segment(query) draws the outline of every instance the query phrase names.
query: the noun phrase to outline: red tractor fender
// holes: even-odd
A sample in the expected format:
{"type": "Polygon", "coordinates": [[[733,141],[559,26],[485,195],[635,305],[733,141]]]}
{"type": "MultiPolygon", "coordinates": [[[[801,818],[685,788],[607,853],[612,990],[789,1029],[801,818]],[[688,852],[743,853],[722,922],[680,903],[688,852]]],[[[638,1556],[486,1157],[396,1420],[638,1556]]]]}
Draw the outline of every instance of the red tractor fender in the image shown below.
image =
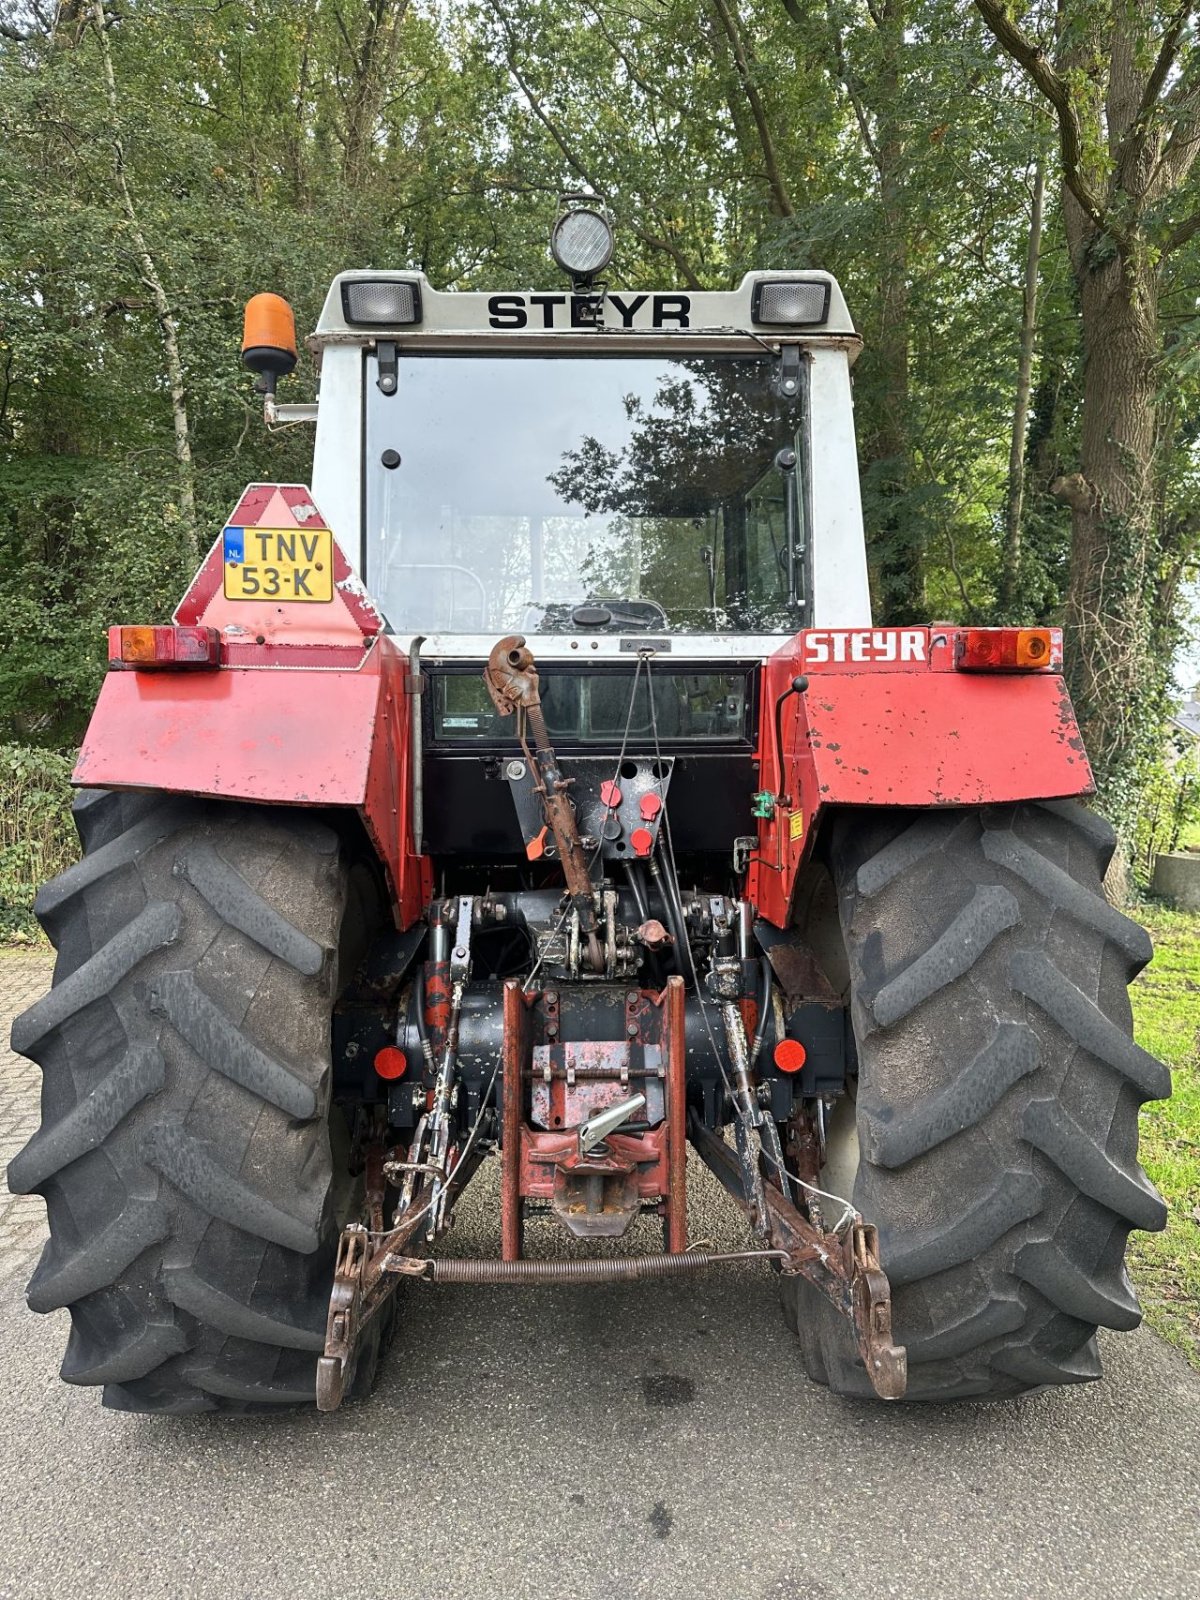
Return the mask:
{"type": "Polygon", "coordinates": [[[261,803],[354,808],[360,815],[390,879],[397,922],[406,928],[419,916],[432,891],[431,864],[419,855],[412,834],[412,721],[407,660],[383,631],[383,623],[302,485],[251,485],[174,613],[176,625],[219,631],[219,664],[210,670],[122,670],[119,628],[111,630],[110,665],[73,771],[73,783],[94,787],[148,789],[261,803]],[[241,535],[246,550],[261,530],[268,539],[324,536],[318,554],[332,562],[331,599],[311,601],[227,599],[223,575],[230,534],[241,535]]]}
{"type": "Polygon", "coordinates": [[[1061,663],[1061,633],[1039,629],[1050,641],[1047,666],[1029,670],[962,670],[963,649],[971,637],[1018,632],[935,626],[930,628],[805,630],[769,659],[763,669],[758,752],[760,779],[758,846],[751,860],[748,894],[768,923],[787,926],[796,879],[832,806],[911,808],[966,806],[1081,796],[1094,792],[1093,778],[1064,680],[1055,667],[1061,663]]]}

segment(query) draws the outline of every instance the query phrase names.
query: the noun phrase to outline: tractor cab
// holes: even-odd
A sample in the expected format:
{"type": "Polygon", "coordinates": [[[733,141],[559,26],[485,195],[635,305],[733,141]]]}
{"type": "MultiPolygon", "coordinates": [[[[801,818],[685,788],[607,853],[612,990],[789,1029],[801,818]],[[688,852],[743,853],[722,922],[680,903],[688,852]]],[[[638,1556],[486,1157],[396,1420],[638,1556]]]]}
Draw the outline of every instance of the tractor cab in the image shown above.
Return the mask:
{"type": "MultiPolygon", "coordinates": [[[[761,663],[813,621],[862,624],[870,613],[854,441],[849,367],[860,346],[838,285],[825,273],[753,273],[728,293],[612,291],[568,266],[571,282],[552,292],[441,293],[414,272],[346,272],[332,283],[312,342],[322,368],[312,491],[403,651],[419,640],[424,760],[423,845],[436,856],[498,859],[524,854],[517,814],[495,797],[500,758],[513,753],[513,727],[489,699],[480,671],[498,637],[521,635],[543,671],[542,698],[549,734],[567,757],[658,747],[678,756],[673,807],[680,849],[729,854],[731,840],[746,833],[756,775],[761,663]],[[639,672],[639,660],[654,660],[654,690],[639,672]]],[[[581,231],[595,212],[567,212],[581,231]]]]}
{"type": "Polygon", "coordinates": [[[586,285],[554,293],[440,293],[412,273],[354,273],[334,280],[312,340],[322,367],[312,491],[397,637],[424,635],[429,659],[479,658],[499,633],[521,631],[541,658],[616,658],[658,639],[672,658],[763,658],[806,624],[861,625],[870,615],[852,419],[849,364],[860,347],[839,289],[827,274],[757,273],[726,293],[616,293],[586,285]]]}

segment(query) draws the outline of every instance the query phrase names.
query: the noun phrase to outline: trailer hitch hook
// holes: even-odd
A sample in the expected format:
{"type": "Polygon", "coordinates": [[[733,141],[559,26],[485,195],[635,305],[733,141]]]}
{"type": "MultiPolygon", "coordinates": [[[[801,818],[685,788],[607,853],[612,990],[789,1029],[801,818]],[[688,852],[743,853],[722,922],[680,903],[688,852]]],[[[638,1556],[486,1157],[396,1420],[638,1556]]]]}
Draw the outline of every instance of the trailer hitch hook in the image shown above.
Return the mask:
{"type": "Polygon", "coordinates": [[[333,1411],[341,1404],[357,1347],[363,1292],[363,1277],[367,1256],[368,1232],[361,1224],[349,1224],[339,1237],[333,1286],[328,1310],[325,1350],[317,1362],[316,1399],[318,1409],[323,1412],[333,1411]]]}
{"type": "Polygon", "coordinates": [[[875,1392],[884,1400],[904,1397],[907,1379],[906,1349],[893,1343],[891,1289],[879,1259],[877,1230],[874,1225],[856,1220],[851,1232],[851,1268],[852,1316],[859,1352],[875,1392]]]}

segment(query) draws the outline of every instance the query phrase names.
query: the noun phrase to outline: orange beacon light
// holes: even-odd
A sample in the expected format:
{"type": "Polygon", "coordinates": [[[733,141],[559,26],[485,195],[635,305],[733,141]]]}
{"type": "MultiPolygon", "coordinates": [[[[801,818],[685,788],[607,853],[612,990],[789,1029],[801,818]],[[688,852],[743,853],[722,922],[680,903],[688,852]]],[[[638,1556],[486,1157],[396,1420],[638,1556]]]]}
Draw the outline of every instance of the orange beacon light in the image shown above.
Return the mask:
{"type": "Polygon", "coordinates": [[[288,375],[294,368],[298,359],[294,315],[288,301],[273,293],[259,293],[248,301],[245,308],[242,353],[244,364],[259,375],[262,392],[273,394],[278,378],[288,375]]]}

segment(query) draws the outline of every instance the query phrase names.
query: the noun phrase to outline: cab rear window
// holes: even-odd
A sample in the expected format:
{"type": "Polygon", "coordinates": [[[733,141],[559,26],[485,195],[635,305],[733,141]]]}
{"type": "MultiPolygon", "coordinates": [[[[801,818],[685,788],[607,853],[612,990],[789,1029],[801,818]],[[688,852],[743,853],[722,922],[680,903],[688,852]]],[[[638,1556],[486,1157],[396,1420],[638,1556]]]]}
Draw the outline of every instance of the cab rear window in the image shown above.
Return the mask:
{"type": "MultiPolygon", "coordinates": [[[[652,701],[647,673],[640,674],[634,694],[634,672],[543,672],[540,685],[543,709],[551,737],[564,743],[620,745],[628,721],[630,743],[654,743],[656,722],[658,740],[665,744],[680,741],[736,743],[748,740],[748,676],[744,671],[670,672],[654,668],[652,701]]],[[[499,717],[477,672],[466,674],[434,674],[429,681],[433,737],[438,744],[510,744],[515,734],[514,719],[499,717]]]]}

